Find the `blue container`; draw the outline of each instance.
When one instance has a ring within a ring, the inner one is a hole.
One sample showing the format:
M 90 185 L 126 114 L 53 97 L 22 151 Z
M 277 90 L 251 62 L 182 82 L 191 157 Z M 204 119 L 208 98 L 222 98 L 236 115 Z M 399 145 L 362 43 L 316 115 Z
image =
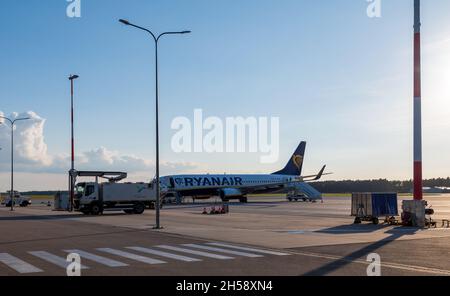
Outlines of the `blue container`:
M 398 210 L 397 193 L 372 193 L 372 217 L 394 216 L 398 216 Z

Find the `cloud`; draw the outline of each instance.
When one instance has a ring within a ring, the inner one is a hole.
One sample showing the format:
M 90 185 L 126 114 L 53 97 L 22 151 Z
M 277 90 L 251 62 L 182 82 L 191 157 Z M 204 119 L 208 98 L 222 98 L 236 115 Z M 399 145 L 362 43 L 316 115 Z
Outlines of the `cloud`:
M 44 135 L 45 119 L 41 118 L 35 112 L 30 111 L 25 113 L 14 113 L 7 117 L 13 120 L 19 118 L 30 118 L 30 120 L 22 121 L 18 122 L 14 132 L 14 137 L 15 171 L 19 172 L 36 173 L 46 173 L 57 174 L 66 173 L 70 168 L 70 155 L 65 154 L 53 155 L 49 155 L 47 146 Z M 124 171 L 129 173 L 146 172 L 149 174 L 155 172 L 155 165 L 153 161 L 133 155 L 122 154 L 117 151 L 111 151 L 104 147 L 99 147 L 76 155 L 76 169 L 83 170 Z M 0 172 L 8 172 L 10 160 L 10 141 L 11 131 L 9 122 L 0 119 L 0 146 L 2 149 L 0 152 Z M 198 166 L 193 163 L 178 162 L 178 163 L 161 161 L 161 173 L 177 173 L 189 171 L 194 169 Z M 5 116 L 1 111 L 0 116 Z
M 116 151 L 111 151 L 104 147 L 99 147 L 101 148 L 91 150 L 78 155 L 76 155 L 76 168 L 79 170 L 93 170 L 114 171 L 137 172 L 154 172 L 155 168 L 155 162 L 133 155 L 123 155 Z M 161 161 L 160 166 L 162 172 L 172 173 L 183 172 L 195 169 L 198 165 L 194 163 L 184 162 L 169 162 Z M 67 168 L 71 158 L 67 155 L 59 155 L 55 160 L 53 165 L 55 169 Z
M 44 131 L 45 119 L 41 118 L 35 113 L 30 111 L 25 113 L 14 113 L 6 117 L 12 120 L 16 120 L 22 118 L 29 118 L 29 120 L 21 121 L 16 122 L 14 130 L 14 150 L 15 162 L 22 165 L 28 165 L 32 166 L 36 165 L 41 166 L 49 166 L 52 162 L 52 158 L 48 155 L 47 146 L 44 137 Z M 0 164 L 10 163 L 11 127 L 10 122 L 0 117 L 1 126 L 0 124 L 0 147 L 2 148 L 2 152 L 0 155 Z M 5 116 L 1 111 L 0 116 Z

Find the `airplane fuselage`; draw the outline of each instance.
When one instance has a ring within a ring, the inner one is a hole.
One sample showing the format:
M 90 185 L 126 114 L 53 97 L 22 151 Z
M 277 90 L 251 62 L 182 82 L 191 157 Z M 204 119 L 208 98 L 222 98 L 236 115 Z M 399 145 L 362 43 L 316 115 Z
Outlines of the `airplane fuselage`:
M 301 142 L 283 169 L 271 174 L 223 174 L 177 175 L 164 177 L 160 178 L 160 184 L 161 192 L 166 196 L 174 195 L 177 199 L 183 197 L 204 198 L 209 198 L 213 196 L 219 196 L 225 201 L 232 199 L 238 199 L 242 202 L 247 202 L 247 194 L 286 193 L 295 189 L 295 191 L 308 191 L 314 195 L 321 198 L 321 194 L 314 189 L 308 190 L 310 186 L 304 182 L 311 181 L 307 178 L 314 178 L 311 180 L 319 180 L 325 169 L 325 165 L 317 176 L 302 176 L 301 174 L 306 144 L 306 142 Z
M 282 190 L 285 186 L 291 182 L 300 180 L 298 176 L 274 175 L 213 175 L 208 174 L 204 175 L 181 175 L 161 177 L 161 185 L 167 192 L 175 192 L 182 196 L 193 196 L 199 198 L 207 198 L 211 196 L 219 196 L 226 199 L 229 197 L 240 197 L 252 193 L 256 194 L 276 192 Z

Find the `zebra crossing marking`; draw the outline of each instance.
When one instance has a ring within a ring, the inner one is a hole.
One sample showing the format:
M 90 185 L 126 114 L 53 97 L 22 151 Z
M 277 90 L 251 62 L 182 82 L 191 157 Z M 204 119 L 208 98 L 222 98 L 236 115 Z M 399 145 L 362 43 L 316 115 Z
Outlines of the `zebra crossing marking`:
M 110 248 L 97 248 L 98 251 L 104 252 L 122 257 L 133 260 L 149 264 L 162 264 L 167 262 L 160 260 L 142 256 L 140 255 L 119 250 Z
M 234 257 L 225 256 L 201 251 L 184 248 L 176 247 L 165 245 L 158 245 L 156 247 L 184 253 L 187 253 L 196 255 L 206 257 L 217 259 L 224 260 L 234 259 Z
M 280 256 L 287 256 L 292 254 L 272 251 L 260 249 L 251 248 L 247 247 L 237 246 L 224 243 L 221 243 L 214 242 L 210 243 L 206 243 L 209 245 L 224 247 L 237 249 L 240 250 L 255 252 L 265 254 Z
M 174 254 L 162 251 L 151 249 L 140 247 L 127 247 L 127 249 L 129 249 L 145 253 L 150 254 L 156 255 L 173 259 L 188 262 L 192 262 L 201 261 L 203 260 L 195 258 Z
M 57 256 L 48 252 L 44 251 L 32 251 L 28 253 L 43 260 L 63 268 L 67 268 L 67 267 L 70 263 L 65 258 Z M 80 268 L 83 269 L 89 269 L 87 266 L 81 265 Z
M 96 248 L 95 250 L 101 252 L 132 260 L 149 264 L 162 264 L 168 262 L 141 255 L 139 253 L 147 254 L 185 262 L 199 262 L 205 260 L 201 258 L 197 258 L 197 256 L 222 260 L 227 260 L 236 259 L 233 255 L 252 258 L 260 258 L 265 256 L 263 254 L 281 256 L 291 255 L 292 254 L 269 250 L 240 246 L 232 244 L 216 242 L 205 242 L 201 243 L 194 243 L 174 245 L 160 245 L 148 247 L 133 246 L 123 247 L 128 250 L 137 252 L 134 253 L 112 248 Z M 43 272 L 43 270 L 18 258 L 7 253 L 0 253 L 0 262 L 18 272 L 22 274 Z M 67 249 L 63 252 L 78 254 L 83 259 L 95 262 L 110 267 L 124 267 L 132 265 L 120 261 L 102 256 L 86 251 L 78 249 Z M 63 257 L 58 256 L 46 251 L 29 251 L 28 253 L 38 258 L 63 268 L 67 268 L 70 263 Z M 90 269 L 86 265 L 81 265 L 81 269 Z M 185 256 L 181 253 L 190 254 Z
M 121 267 L 128 266 L 128 264 L 124 263 L 104 257 L 100 256 L 87 252 L 78 249 L 75 249 L 71 250 L 65 250 L 65 252 L 79 254 L 82 258 L 96 262 L 105 265 L 109 267 Z
M 22 260 L 7 253 L 0 253 L 0 261 L 9 267 L 22 274 L 35 273 L 43 272 L 44 271 Z
M 200 249 L 212 251 L 229 254 L 252 258 L 263 257 L 263 255 L 256 254 L 245 252 L 232 250 L 214 247 L 205 246 L 196 244 L 183 244 L 183 246 Z

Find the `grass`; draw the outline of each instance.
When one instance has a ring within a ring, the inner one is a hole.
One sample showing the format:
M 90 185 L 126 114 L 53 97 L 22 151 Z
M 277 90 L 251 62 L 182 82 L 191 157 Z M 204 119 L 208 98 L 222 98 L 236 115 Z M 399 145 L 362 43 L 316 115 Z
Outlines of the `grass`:
M 351 197 L 352 195 L 352 193 L 326 193 L 322 195 L 325 197 Z M 407 197 L 412 197 L 412 194 L 410 193 L 398 193 L 398 196 Z M 426 193 L 425 195 L 427 195 Z
M 260 195 L 256 194 L 251 194 L 247 196 L 250 197 L 258 197 L 262 196 L 267 197 L 284 197 L 287 195 L 285 194 L 261 194 L 263 195 L 259 194 Z
M 322 197 L 351 197 L 351 194 L 349 193 L 327 193 L 322 195 L 324 196 Z
M 25 195 L 23 196 L 28 197 L 32 199 L 33 200 L 52 200 L 54 199 L 54 195 Z

